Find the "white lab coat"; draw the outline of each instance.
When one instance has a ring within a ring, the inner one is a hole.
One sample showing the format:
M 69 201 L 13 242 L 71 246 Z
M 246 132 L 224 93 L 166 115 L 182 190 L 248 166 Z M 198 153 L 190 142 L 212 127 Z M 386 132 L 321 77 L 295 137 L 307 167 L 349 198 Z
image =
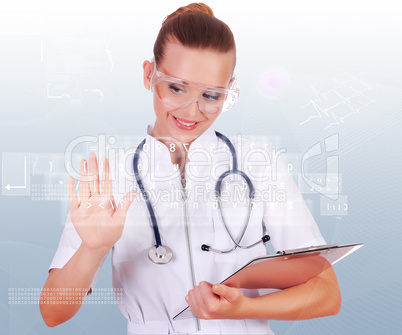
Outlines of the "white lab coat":
M 187 203 L 183 198 L 180 172 L 171 162 L 169 149 L 151 136 L 153 125 L 149 125 L 144 148 L 140 156 L 140 173 L 146 190 L 150 193 L 161 235 L 162 243 L 172 249 L 174 258 L 166 265 L 153 264 L 148 258 L 149 248 L 155 244 L 155 238 L 146 204 L 139 190 L 133 174 L 133 157 L 136 147 L 109 160 L 113 177 L 114 197 L 117 205 L 125 193 L 137 188 L 138 194 L 128 211 L 122 236 L 112 249 L 113 284 L 116 289 L 123 289 L 123 303 L 118 305 L 122 313 L 128 321 L 128 334 L 198 333 L 221 334 L 272 334 L 267 321 L 255 320 L 200 320 L 201 331 L 197 332 L 196 319 L 172 320 L 173 316 L 187 306 L 184 297 L 193 286 L 193 276 L 196 284 L 204 280 L 213 283 L 220 282 L 250 259 L 268 253 L 263 244 L 244 250 L 237 249 L 229 254 L 218 254 L 202 251 L 200 246 L 204 243 L 222 250 L 232 248 L 233 244 L 222 223 L 213 190 L 218 176 L 229 168 L 232 158 L 229 150 L 210 128 L 192 143 L 188 153 L 189 161 L 186 165 Z M 274 250 L 283 250 L 325 243 L 291 176 L 280 158 L 275 165 L 271 146 L 232 137 L 231 140 L 236 149 L 239 167 L 252 179 L 257 195 L 249 225 L 240 244 L 247 245 L 254 243 L 266 233 L 269 233 Z M 224 202 L 224 214 L 234 236 L 238 235 L 246 219 L 248 205 L 242 197 L 244 186 L 243 182 L 234 181 L 222 184 L 222 189 L 228 188 L 233 196 L 234 185 L 238 185 L 237 199 Z M 79 247 L 81 241 L 68 215 L 58 249 L 49 269 L 62 267 Z M 257 290 L 244 290 L 245 296 L 258 296 Z M 229 193 L 222 193 L 227 201 Z M 186 223 L 188 227 L 189 239 L 186 234 Z M 92 286 L 96 282 L 96 274 Z

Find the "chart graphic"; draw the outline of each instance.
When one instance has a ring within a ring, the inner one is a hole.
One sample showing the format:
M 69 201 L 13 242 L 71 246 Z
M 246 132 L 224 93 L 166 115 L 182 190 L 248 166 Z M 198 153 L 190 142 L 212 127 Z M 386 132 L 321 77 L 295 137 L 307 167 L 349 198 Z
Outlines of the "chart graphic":
M 323 130 L 328 129 L 336 125 L 344 124 L 351 115 L 363 113 L 366 108 L 375 101 L 372 97 L 373 87 L 360 78 L 361 74 L 354 75 L 347 73 L 348 79 L 342 81 L 333 77 L 331 78 L 335 84 L 333 88 L 325 92 L 321 92 L 320 89 L 313 86 L 311 87 L 314 97 L 309 102 L 302 106 L 303 111 L 311 114 L 303 121 L 298 124 L 301 126 L 309 124 L 312 120 L 317 119 L 321 121 Z

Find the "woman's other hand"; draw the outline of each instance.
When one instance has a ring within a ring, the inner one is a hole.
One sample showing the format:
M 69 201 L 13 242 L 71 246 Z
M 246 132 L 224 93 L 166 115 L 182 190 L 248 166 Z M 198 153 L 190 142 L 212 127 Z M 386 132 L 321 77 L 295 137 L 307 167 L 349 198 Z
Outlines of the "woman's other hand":
M 199 319 L 242 319 L 246 318 L 247 308 L 250 298 L 245 297 L 240 289 L 231 287 L 221 284 L 213 285 L 204 281 L 199 283 L 199 285 L 189 291 L 187 296 L 185 298 L 190 307 Z

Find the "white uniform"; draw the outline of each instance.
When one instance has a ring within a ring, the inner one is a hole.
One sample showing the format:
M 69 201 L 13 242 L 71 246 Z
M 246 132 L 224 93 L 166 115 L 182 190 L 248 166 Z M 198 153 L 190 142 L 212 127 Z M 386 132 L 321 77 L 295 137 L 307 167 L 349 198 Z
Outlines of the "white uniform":
M 145 189 L 150 193 L 163 244 L 172 249 L 174 258 L 166 265 L 153 264 L 148 258 L 148 249 L 156 243 L 148 210 L 140 191 L 128 211 L 122 237 L 112 248 L 113 286 L 123 290 L 123 301 L 119 308 L 128 321 L 128 334 L 197 333 L 196 319 L 172 320 L 175 315 L 187 305 L 184 298 L 193 285 L 205 280 L 217 284 L 252 258 L 268 253 L 262 243 L 252 248 L 244 250 L 238 249 L 228 254 L 218 254 L 202 251 L 200 246 L 204 243 L 221 250 L 232 249 L 233 244 L 223 225 L 213 190 L 220 174 L 228 170 L 232 160 L 230 152 L 223 141 L 217 138 L 213 130 L 209 129 L 193 142 L 188 153 L 189 160 L 186 164 L 186 188 L 187 202 L 183 194 L 180 172 L 171 162 L 169 149 L 151 136 L 153 125 L 150 124 L 141 156 L 139 169 Z M 238 168 L 246 173 L 253 182 L 257 193 L 248 228 L 240 244 L 248 245 L 258 241 L 266 233 L 270 235 L 274 250 L 283 250 L 325 243 L 290 174 L 281 160 L 276 160 L 271 147 L 250 141 L 231 138 L 238 156 Z M 231 191 L 222 193 L 225 217 L 234 236 L 238 235 L 247 217 L 247 202 L 248 190 L 243 182 L 234 181 L 222 184 L 222 190 Z M 272 334 L 267 321 L 255 320 L 200 320 L 201 333 L 224 334 Z M 125 193 L 138 187 L 134 177 L 132 164 L 135 147 L 128 152 L 121 153 L 110 159 L 110 164 L 114 182 L 114 196 L 117 205 Z M 61 268 L 79 247 L 81 241 L 68 215 L 59 246 L 50 268 Z M 257 290 L 244 290 L 245 296 L 258 296 Z

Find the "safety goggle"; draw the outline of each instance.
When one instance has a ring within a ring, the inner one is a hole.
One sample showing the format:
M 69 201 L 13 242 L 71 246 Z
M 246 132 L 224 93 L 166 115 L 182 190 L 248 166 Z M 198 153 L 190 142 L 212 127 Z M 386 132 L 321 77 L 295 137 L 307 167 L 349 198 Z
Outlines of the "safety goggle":
M 230 88 L 219 88 L 206 86 L 193 83 L 189 83 L 181 79 L 169 76 L 157 70 L 155 61 L 154 63 L 154 70 L 151 79 L 151 90 L 159 100 L 168 105 L 177 108 L 184 108 L 193 102 L 197 102 L 201 112 L 211 114 L 219 113 L 220 111 L 224 112 L 232 108 L 237 101 L 240 90 L 236 78 L 233 76 L 230 82 Z

